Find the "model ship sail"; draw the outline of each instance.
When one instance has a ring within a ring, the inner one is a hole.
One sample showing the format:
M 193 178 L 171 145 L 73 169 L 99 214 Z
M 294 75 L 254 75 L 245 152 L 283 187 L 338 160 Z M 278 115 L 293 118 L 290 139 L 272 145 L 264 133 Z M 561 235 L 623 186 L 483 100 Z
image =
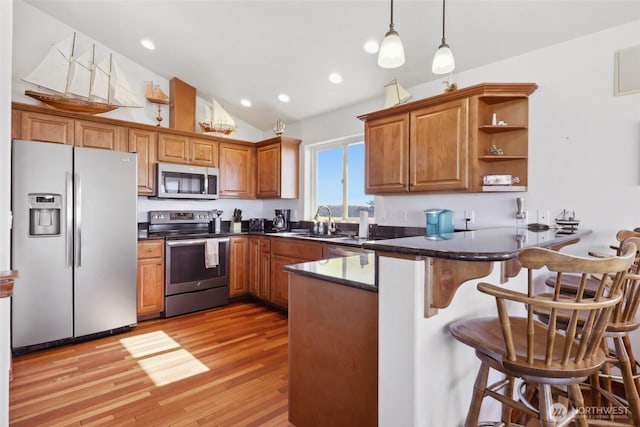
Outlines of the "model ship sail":
M 215 99 L 212 99 L 212 105 L 205 105 L 205 118 L 199 123 L 204 133 L 210 132 L 221 133 L 227 136 L 237 129 L 237 127 L 233 119 Z
M 152 103 L 161 104 L 169 104 L 170 100 L 168 96 L 160 89 L 159 85 L 155 85 L 150 81 L 146 82 L 146 87 L 145 96 L 148 101 Z
M 409 92 L 407 92 L 395 79 L 385 86 L 385 96 L 386 96 L 384 108 L 388 108 L 397 105 L 407 102 L 412 96 Z
M 76 33 L 70 37 L 57 43 L 50 49 L 47 55 L 31 74 L 22 79 L 48 91 L 45 92 L 26 90 L 25 94 L 57 109 L 94 114 L 107 112 L 120 107 L 142 107 L 142 104 L 131 88 L 119 66 L 115 62 L 111 54 L 106 56 L 96 63 L 95 58 L 95 44 L 90 50 L 75 57 Z

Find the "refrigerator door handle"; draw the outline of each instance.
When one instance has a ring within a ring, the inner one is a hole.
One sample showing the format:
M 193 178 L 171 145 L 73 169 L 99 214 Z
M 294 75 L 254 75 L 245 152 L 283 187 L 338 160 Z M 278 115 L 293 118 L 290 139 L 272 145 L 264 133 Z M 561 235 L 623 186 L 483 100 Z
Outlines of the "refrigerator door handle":
M 76 268 L 81 267 L 82 237 L 82 210 L 81 206 L 82 198 L 82 190 L 80 174 L 76 172 L 75 177 L 75 190 L 74 194 L 75 202 L 75 210 L 74 214 L 75 222 L 75 262 Z
M 72 175 L 70 172 L 66 172 L 66 178 L 65 182 L 66 192 L 66 205 L 65 209 L 66 235 L 65 242 L 66 246 L 65 257 L 65 261 L 66 267 L 70 268 L 73 267 L 73 237 L 74 239 L 73 232 L 73 186 Z

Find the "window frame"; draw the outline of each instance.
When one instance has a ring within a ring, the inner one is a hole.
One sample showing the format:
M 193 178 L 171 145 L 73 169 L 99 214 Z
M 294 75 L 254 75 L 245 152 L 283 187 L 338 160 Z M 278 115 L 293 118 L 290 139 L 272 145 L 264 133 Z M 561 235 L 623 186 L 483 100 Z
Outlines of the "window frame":
M 318 152 L 339 147 L 343 148 L 342 165 L 342 171 L 343 175 L 341 180 L 343 189 L 342 196 L 343 211 L 348 212 L 348 170 L 347 147 L 353 144 L 360 143 L 364 144 L 364 135 L 362 133 L 315 143 L 309 144 L 305 147 L 306 155 L 306 165 L 309 172 L 306 174 L 305 187 L 307 188 L 305 200 L 305 218 L 312 219 L 318 207 L 317 198 L 317 185 L 318 177 L 317 160 Z M 358 222 L 358 217 L 340 217 L 335 219 L 345 222 Z

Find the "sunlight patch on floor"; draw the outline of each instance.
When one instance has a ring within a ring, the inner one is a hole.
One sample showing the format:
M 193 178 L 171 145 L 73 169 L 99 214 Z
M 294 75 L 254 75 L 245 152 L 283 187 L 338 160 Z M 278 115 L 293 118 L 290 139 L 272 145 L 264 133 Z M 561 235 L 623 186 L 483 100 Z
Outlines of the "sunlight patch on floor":
M 155 332 L 149 333 L 121 339 L 120 342 L 134 358 L 142 357 L 175 348 L 179 348 L 181 346 L 176 342 L 163 331 L 157 331 Z
M 208 367 L 201 362 L 185 349 L 179 349 L 180 345 L 163 331 L 154 332 L 121 339 L 121 343 L 134 359 L 142 358 L 137 362 L 156 386 L 162 386 L 208 371 Z
M 210 369 L 203 364 L 186 350 L 182 349 L 143 359 L 138 362 L 157 387 L 172 383 L 207 371 Z

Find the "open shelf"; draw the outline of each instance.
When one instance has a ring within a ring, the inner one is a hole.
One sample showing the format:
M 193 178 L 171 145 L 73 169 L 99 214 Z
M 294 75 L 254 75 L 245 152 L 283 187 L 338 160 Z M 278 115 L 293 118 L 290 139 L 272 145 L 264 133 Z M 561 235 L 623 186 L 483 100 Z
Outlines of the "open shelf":
M 527 191 L 527 187 L 525 186 L 503 185 L 505 186 L 495 185 L 493 186 L 482 186 L 482 191 L 485 192 L 523 192 Z
M 482 131 L 490 134 L 506 132 L 517 130 L 527 129 L 527 125 L 483 125 L 478 128 Z
M 487 161 L 492 162 L 508 161 L 513 160 L 525 160 L 529 157 L 525 156 L 517 155 L 482 155 L 484 156 L 479 156 L 479 160 Z

